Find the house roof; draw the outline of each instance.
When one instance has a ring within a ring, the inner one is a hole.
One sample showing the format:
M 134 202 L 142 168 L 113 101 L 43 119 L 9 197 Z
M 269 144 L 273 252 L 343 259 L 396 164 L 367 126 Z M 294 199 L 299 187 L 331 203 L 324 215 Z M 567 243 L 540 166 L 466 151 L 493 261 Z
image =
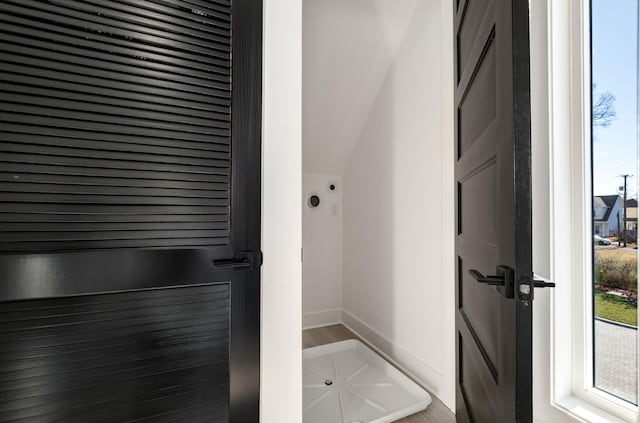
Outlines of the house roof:
M 595 221 L 600 221 L 604 220 L 602 218 L 607 211 L 607 207 L 603 200 L 599 197 L 598 196 L 594 196 L 593 198 L 594 218 Z M 600 213 L 601 210 L 604 210 L 604 213 Z M 600 212 L 596 212 L 596 209 L 600 210 L 598 211 Z
M 638 201 L 635 199 L 628 199 L 626 203 L 627 207 L 630 208 L 637 208 L 638 206 Z
M 596 196 L 603 200 L 607 207 L 609 207 L 613 208 L 616 202 L 620 197 L 620 195 L 615 194 L 617 195 L 612 195 Z
M 607 209 L 605 213 L 602 218 L 595 220 L 600 221 L 608 221 L 611 213 L 616 203 L 620 197 L 619 195 L 606 195 L 602 196 L 595 196 L 594 201 L 604 205 Z

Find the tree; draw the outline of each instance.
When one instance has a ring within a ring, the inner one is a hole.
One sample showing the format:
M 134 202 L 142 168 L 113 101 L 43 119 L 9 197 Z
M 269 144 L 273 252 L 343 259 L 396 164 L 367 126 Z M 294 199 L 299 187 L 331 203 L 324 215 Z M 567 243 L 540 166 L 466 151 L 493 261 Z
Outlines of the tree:
M 596 97 L 595 90 L 596 86 L 593 84 L 592 94 L 593 92 L 592 120 L 593 126 L 605 128 L 611 125 L 611 124 L 616 118 L 615 102 L 616 98 L 610 91 L 605 91 Z

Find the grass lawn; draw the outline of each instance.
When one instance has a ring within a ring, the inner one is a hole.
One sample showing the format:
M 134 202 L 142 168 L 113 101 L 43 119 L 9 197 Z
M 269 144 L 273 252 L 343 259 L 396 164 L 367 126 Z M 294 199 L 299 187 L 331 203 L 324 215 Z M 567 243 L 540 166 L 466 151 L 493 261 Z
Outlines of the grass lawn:
M 624 298 L 600 292 L 595 293 L 595 312 L 596 316 L 605 319 L 635 326 L 637 326 L 638 311 L 636 306 L 633 306 L 626 303 Z
M 626 260 L 633 260 L 637 259 L 638 250 L 626 249 L 622 248 L 618 249 L 619 248 L 612 249 L 606 248 L 608 249 L 601 249 L 596 247 L 595 252 L 596 257 L 611 258 L 618 258 Z

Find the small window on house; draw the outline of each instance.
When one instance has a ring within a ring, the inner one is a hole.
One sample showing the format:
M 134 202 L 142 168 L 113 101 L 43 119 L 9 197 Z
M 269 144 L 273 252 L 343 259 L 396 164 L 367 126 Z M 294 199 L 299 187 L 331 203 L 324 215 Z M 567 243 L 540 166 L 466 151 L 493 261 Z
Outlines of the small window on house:
M 634 404 L 638 404 L 637 297 L 637 274 L 638 252 L 637 248 L 638 148 L 638 0 L 592 0 L 591 11 L 592 107 L 592 181 L 593 203 L 593 377 L 594 387 Z

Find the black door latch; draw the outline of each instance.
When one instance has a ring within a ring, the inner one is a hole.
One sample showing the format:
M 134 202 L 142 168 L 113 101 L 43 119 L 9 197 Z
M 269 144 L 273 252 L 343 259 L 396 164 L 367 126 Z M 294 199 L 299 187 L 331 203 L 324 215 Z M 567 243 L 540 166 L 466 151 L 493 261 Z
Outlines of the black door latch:
M 219 259 L 213 260 L 214 267 L 222 270 L 245 271 L 258 269 L 262 264 L 262 252 L 246 251 L 244 252 L 239 252 L 235 253 L 234 258 L 226 259 Z
M 498 292 L 499 292 L 507 298 L 514 298 L 515 294 L 514 271 L 510 267 L 500 265 L 496 267 L 496 275 L 486 276 L 474 269 L 469 270 L 469 274 L 479 283 L 495 286 Z
M 557 285 L 553 282 L 550 282 L 538 280 L 534 280 L 534 287 L 537 288 L 555 288 L 556 286 Z
M 496 286 L 498 291 L 508 298 L 515 298 L 515 279 L 513 269 L 506 266 L 497 266 L 496 271 L 496 275 L 486 276 L 474 269 L 469 270 L 469 274 L 479 283 Z M 530 281 L 527 283 L 524 277 L 519 286 L 519 295 L 521 299 L 529 300 L 532 299 L 532 295 Z M 538 288 L 553 288 L 557 285 L 555 283 L 546 281 L 533 279 L 533 287 Z

